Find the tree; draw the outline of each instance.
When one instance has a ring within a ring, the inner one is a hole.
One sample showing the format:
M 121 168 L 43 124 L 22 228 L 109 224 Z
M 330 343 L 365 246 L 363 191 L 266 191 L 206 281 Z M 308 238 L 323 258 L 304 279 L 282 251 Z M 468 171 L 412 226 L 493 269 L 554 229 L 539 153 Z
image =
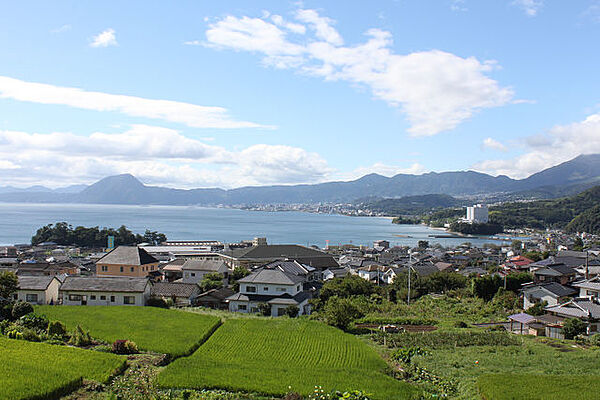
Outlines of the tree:
M 251 273 L 245 268 L 240 266 L 236 266 L 233 271 L 231 275 L 231 277 L 232 281 L 236 281 L 245 277 L 249 275 Z
M 567 318 L 564 322 L 562 330 L 563 336 L 564 334 L 565 339 L 573 339 L 577 336 L 586 332 L 587 326 L 584 322 L 577 318 Z
M 527 309 L 526 312 L 527 313 L 533 316 L 539 316 L 545 314 L 545 308 L 548 304 L 547 301 L 544 301 L 536 303 Z
M 270 316 L 271 314 L 271 305 L 267 303 L 262 302 L 257 305 L 258 310 L 261 315 L 266 316 Z
M 329 298 L 325 304 L 322 314 L 325 321 L 328 325 L 334 326 L 343 330 L 346 330 L 353 321 L 363 316 L 359 309 L 353 303 L 351 299 L 345 298 L 341 298 L 337 296 L 334 296 Z
M 298 316 L 299 312 L 299 310 L 298 306 L 294 305 L 289 305 L 289 306 L 285 308 L 285 312 L 290 318 L 294 318 Z
M 335 278 L 325 282 L 320 292 L 319 299 L 323 304 L 331 297 L 336 296 L 342 298 L 346 298 L 359 295 L 370 296 L 375 290 L 375 286 L 366 280 L 356 276 L 347 276 L 343 278 Z
M 0 298 L 3 298 L 7 300 L 11 299 L 12 295 L 17 292 L 19 285 L 18 278 L 16 274 L 7 270 L 6 272 L 0 272 Z
M 574 244 L 573 249 L 576 251 L 583 251 L 584 243 L 581 237 L 576 237 L 574 241 Z
M 421 249 L 427 249 L 429 246 L 429 242 L 425 240 L 419 240 L 418 243 L 418 248 Z
M 205 275 L 199 284 L 203 291 L 206 291 L 219 288 L 223 286 L 223 276 L 219 273 L 213 272 Z

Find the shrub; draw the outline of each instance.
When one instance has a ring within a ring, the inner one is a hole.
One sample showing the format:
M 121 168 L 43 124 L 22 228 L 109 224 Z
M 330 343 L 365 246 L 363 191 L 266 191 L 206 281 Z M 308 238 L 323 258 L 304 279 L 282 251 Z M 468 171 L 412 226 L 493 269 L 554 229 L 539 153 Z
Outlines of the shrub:
M 337 297 L 336 295 L 328 299 L 323 310 L 323 315 L 326 323 L 341 329 L 346 330 L 353 321 L 363 316 L 358 308 L 353 303 L 351 299 Z
M 285 310 L 286 316 L 287 314 L 290 318 L 294 318 L 298 316 L 299 312 L 299 308 L 295 305 L 289 305 Z
M 264 316 L 270 316 L 271 314 L 271 305 L 267 303 L 259 303 L 257 307 L 259 311 L 260 314 Z
M 53 321 L 48 324 L 48 331 L 47 331 L 49 335 L 64 336 L 67 334 L 66 326 L 61 322 L 59 321 Z
M 109 353 L 113 352 L 112 351 L 112 347 L 111 346 L 103 345 L 100 345 L 93 347 L 92 350 L 100 352 Z
M 577 318 L 569 318 L 564 321 L 564 324 L 562 330 L 563 336 L 564 334 L 565 339 L 573 339 L 577 336 L 586 332 L 587 325 L 584 322 Z
M 418 347 L 402 348 L 398 349 L 393 352 L 390 357 L 393 360 L 400 363 L 410 364 L 413 357 L 419 355 L 427 355 L 426 351 L 417 346 Z
M 533 316 L 540 316 L 545 314 L 545 310 L 543 309 L 549 304 L 545 301 L 543 301 L 535 304 L 530 307 L 525 312 Z
M 38 315 L 31 313 L 23 316 L 18 319 L 18 324 L 28 328 L 40 331 L 44 331 L 48 328 L 49 322 L 47 318 L 42 315 Z
M 35 331 L 35 330 L 27 328 L 24 328 L 22 332 L 22 339 L 33 342 L 40 342 L 41 340 L 40 336 Z
M 89 332 L 84 331 L 80 325 L 78 325 L 73 332 L 70 339 L 68 343 L 75 346 L 80 347 L 88 346 L 92 344 L 92 339 Z
M 169 306 L 165 300 L 161 298 L 156 298 L 155 297 L 148 299 L 148 300 L 146 304 L 147 306 L 163 308 L 169 308 Z
M 599 333 L 592 335 L 589 339 L 589 343 L 592 345 L 596 346 L 600 346 L 600 333 Z
M 12 316 L 14 319 L 18 319 L 30 313 L 33 313 L 34 310 L 32 305 L 31 304 L 26 302 L 19 301 L 15 303 L 14 304 L 12 308 Z
M 138 353 L 138 349 L 136 344 L 134 342 L 127 340 L 116 340 L 112 345 L 112 352 L 116 354 L 134 354 Z

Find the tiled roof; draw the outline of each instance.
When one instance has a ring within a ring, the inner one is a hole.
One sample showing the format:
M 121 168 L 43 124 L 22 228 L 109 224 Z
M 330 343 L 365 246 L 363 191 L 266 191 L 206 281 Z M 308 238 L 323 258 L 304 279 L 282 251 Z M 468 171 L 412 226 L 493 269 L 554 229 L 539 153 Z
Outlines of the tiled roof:
M 19 287 L 20 290 L 46 290 L 55 276 L 24 276 L 20 275 L 19 277 L 18 275 Z
M 193 297 L 200 292 L 200 288 L 195 284 L 181 283 L 157 282 L 153 286 L 151 290 L 151 295 L 161 297 L 184 297 L 189 298 Z
M 182 270 L 191 270 L 204 271 L 217 272 L 221 269 L 228 269 L 226 265 L 220 260 L 206 260 L 192 259 L 188 259 L 181 267 Z
M 144 292 L 144 291 L 149 281 L 145 278 L 105 277 L 98 278 L 96 277 L 82 277 L 68 276 L 59 290 L 64 291 L 72 291 L 123 292 Z
M 96 263 L 99 264 L 126 265 L 132 265 L 137 266 L 158 263 L 159 261 L 149 254 L 142 248 L 135 246 L 119 246 L 99 259 Z
M 280 270 L 270 269 L 263 269 L 258 270 L 243 278 L 238 280 L 238 282 L 243 283 L 259 283 L 282 284 L 290 285 L 300 283 L 304 281 L 304 278 L 296 275 L 288 274 Z
M 246 248 L 233 250 L 224 254 L 237 258 L 264 259 L 282 257 L 292 258 L 303 257 L 327 257 L 327 254 L 317 250 L 299 245 L 260 245 Z

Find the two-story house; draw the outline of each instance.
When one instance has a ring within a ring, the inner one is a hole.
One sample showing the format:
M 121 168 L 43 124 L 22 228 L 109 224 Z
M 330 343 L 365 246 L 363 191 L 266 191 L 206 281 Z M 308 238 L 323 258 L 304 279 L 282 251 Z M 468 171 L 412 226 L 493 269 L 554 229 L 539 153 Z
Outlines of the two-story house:
M 142 248 L 135 246 L 119 246 L 100 258 L 96 263 L 96 275 L 100 277 L 145 277 L 154 273 L 158 272 L 159 261 L 148 253 Z
M 230 270 L 226 264 L 220 259 L 213 260 L 189 259 L 181 266 L 182 274 L 182 282 L 187 283 L 196 284 L 200 282 L 206 274 L 213 273 L 218 273 L 222 275 L 224 279 L 228 278 Z
M 600 299 L 600 276 L 595 276 L 593 278 L 579 282 L 573 284 L 572 286 L 579 289 L 579 297 L 584 297 Z
M 306 276 L 296 275 L 277 268 L 262 268 L 237 281 L 240 286 L 239 292 L 227 298 L 230 311 L 235 312 L 253 313 L 259 311 L 259 304 L 265 303 L 271 306 L 271 316 L 283 316 L 287 307 L 291 305 L 296 305 L 299 309 L 299 315 L 310 314 L 310 308 L 308 301 L 311 294 L 303 289 L 303 285 L 306 280 Z
M 550 264 L 546 266 L 540 268 L 533 271 L 534 279 L 534 283 L 541 283 L 554 282 L 558 283 L 562 285 L 567 285 L 571 283 L 576 279 L 577 275 L 577 271 L 574 269 L 564 264 L 560 263 L 561 264 Z

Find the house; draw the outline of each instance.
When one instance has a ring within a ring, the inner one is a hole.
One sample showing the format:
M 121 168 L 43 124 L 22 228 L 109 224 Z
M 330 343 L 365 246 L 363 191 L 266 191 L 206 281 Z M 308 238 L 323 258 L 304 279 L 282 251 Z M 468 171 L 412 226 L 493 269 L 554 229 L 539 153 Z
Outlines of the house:
M 575 283 L 574 282 L 572 286 L 579 289 L 579 297 L 583 297 L 596 298 L 596 299 L 600 298 L 600 276 L 595 276 L 593 278 Z
M 347 268 L 330 268 L 332 269 L 327 269 L 322 273 L 322 277 L 323 281 L 325 281 L 336 278 L 342 278 L 346 276 L 350 275 L 350 270 Z
M 54 276 L 18 276 L 19 286 L 17 291 L 14 295 L 14 300 L 25 301 L 32 304 L 56 304 L 59 299 L 59 289 L 62 282 Z
M 550 264 L 544 267 L 542 267 L 533 271 L 534 279 L 534 283 L 549 282 L 556 282 L 562 285 L 566 285 L 574 281 L 577 275 L 576 270 L 564 264 L 560 263 L 558 264 Z
M 195 303 L 198 306 L 211 308 L 216 309 L 227 309 L 228 307 L 227 298 L 235 294 L 233 290 L 227 287 L 223 287 L 216 289 L 212 289 L 197 296 Z
M 30 275 L 43 276 L 55 276 L 64 274 L 71 275 L 76 275 L 80 273 L 80 268 L 75 264 L 69 261 L 50 262 L 44 261 L 27 260 L 20 263 L 17 268 L 17 275 L 25 275 L 32 276 Z
M 181 267 L 183 277 L 182 282 L 187 283 L 196 284 L 200 282 L 206 274 L 213 273 L 218 273 L 224 276 L 222 278 L 228 278 L 230 270 L 226 264 L 221 260 L 210 260 L 188 259 Z
M 373 282 L 377 284 L 383 282 L 388 283 L 384 279 L 386 272 L 391 267 L 388 267 L 376 264 L 371 264 L 371 265 L 363 267 L 357 269 L 357 273 L 359 277 L 368 281 Z
M 102 257 L 96 262 L 96 275 L 104 277 L 146 277 L 150 272 L 158 271 L 159 261 L 155 258 L 146 252 L 143 248 L 135 246 L 119 246 Z
M 285 314 L 285 309 L 292 304 L 299 308 L 299 315 L 310 314 L 310 308 L 308 301 L 310 297 L 310 293 L 304 290 L 305 277 L 288 273 L 278 269 L 262 268 L 237 281 L 240 286 L 239 292 L 227 298 L 229 305 L 229 311 L 248 313 L 259 312 L 259 303 L 265 303 L 271 306 L 271 316 L 280 316 Z
M 157 298 L 165 300 L 170 299 L 178 306 L 190 306 L 194 304 L 197 297 L 201 291 L 200 287 L 196 284 L 186 283 L 157 282 L 152 285 L 150 294 L 152 298 Z
M 144 306 L 151 293 L 152 282 L 145 278 L 121 277 L 81 277 L 67 276 L 60 289 L 60 295 L 62 299 L 62 304 L 67 305 L 131 305 Z
M 523 294 L 523 308 L 527 309 L 534 305 L 545 301 L 550 306 L 559 304 L 564 302 L 577 293 L 577 290 L 567 287 L 555 282 L 546 282 L 544 283 L 530 284 L 523 287 L 521 290 Z
M 172 282 L 179 279 L 182 279 L 183 275 L 182 267 L 186 260 L 182 258 L 177 258 L 163 265 L 161 269 L 164 274 L 167 281 Z
M 598 299 L 582 298 L 575 298 L 561 304 L 547 307 L 546 306 L 545 311 L 554 316 L 565 318 L 578 318 L 587 324 L 586 334 L 589 335 L 597 333 L 600 327 L 600 304 Z
M 0 258 L 7 258 L 5 257 L 16 258 L 17 256 L 17 248 L 14 246 L 0 246 Z
M 435 263 L 434 262 L 435 267 L 440 271 L 444 271 L 447 270 L 452 271 L 453 267 L 453 264 L 440 261 Z
M 311 248 L 298 245 L 257 245 L 249 247 L 225 251 L 221 254 L 222 260 L 227 264 L 230 269 L 240 266 L 250 270 L 253 266 L 262 265 L 276 260 L 287 259 L 296 260 L 301 263 L 313 267 L 322 271 L 328 268 L 337 268 L 339 265 L 332 256 L 321 251 Z

